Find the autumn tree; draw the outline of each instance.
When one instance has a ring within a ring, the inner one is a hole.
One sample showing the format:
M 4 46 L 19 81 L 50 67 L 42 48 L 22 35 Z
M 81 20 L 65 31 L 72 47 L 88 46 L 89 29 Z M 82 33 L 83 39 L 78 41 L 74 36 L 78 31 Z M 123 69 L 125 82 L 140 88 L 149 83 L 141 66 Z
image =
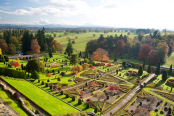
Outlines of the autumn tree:
M 2 39 L 0 39 L 0 47 L 2 51 L 3 54 L 7 53 L 9 50 L 8 51 L 8 46 L 6 42 Z
M 168 45 L 165 43 L 159 43 L 157 46 L 157 53 L 158 53 L 160 57 L 160 61 L 161 63 L 165 63 L 167 61 L 169 49 Z
M 88 63 L 84 63 L 83 65 L 82 63 L 83 70 L 85 70 L 89 68 L 89 64 Z
M 151 50 L 153 50 L 153 46 L 147 44 L 143 44 L 142 46 L 141 44 L 141 47 L 139 51 L 138 58 L 141 59 L 146 59 Z
M 55 39 L 53 42 L 54 47 L 55 45 L 55 50 L 61 52 L 63 51 L 63 47 L 61 43 L 62 42 L 57 42 Z
M 2 53 L 2 51 L 0 47 L 0 56 Z
M 78 65 L 73 67 L 72 66 L 71 70 L 73 73 L 77 73 L 82 71 L 83 69 L 84 68 L 80 65 Z
M 160 58 L 156 50 L 151 50 L 149 54 L 148 53 L 147 61 L 151 64 L 158 64 L 156 63 L 160 62 Z
M 93 60 L 94 60 L 102 62 L 105 61 L 103 62 L 108 62 L 109 61 L 108 52 L 105 50 L 101 48 L 98 48 L 95 52 L 94 51 L 92 56 Z
M 125 44 L 124 40 L 120 39 L 122 40 L 117 40 L 115 44 L 116 54 L 118 56 L 119 56 L 123 55 L 124 47 L 125 49 Z
M 40 52 L 40 47 L 37 41 L 37 39 L 32 39 L 31 42 L 31 47 L 30 47 L 32 55 L 33 54 L 39 54 Z
M 16 54 L 16 49 L 15 44 L 14 46 L 11 42 L 8 46 L 9 50 L 9 54 L 12 55 Z

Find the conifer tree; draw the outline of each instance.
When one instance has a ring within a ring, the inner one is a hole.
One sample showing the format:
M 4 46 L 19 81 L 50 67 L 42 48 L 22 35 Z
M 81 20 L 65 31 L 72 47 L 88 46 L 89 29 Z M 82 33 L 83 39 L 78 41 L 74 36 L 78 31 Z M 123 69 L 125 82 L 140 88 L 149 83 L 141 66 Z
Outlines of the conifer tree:
M 50 58 L 53 57 L 52 53 L 52 49 L 49 49 L 49 56 Z
M 141 76 L 143 73 L 143 67 L 141 66 L 139 67 L 138 76 Z
M 66 52 L 66 54 L 67 52 L 69 57 L 73 52 L 72 44 L 70 40 L 69 41 L 67 45 Z
M 157 68 L 155 72 L 156 75 L 159 75 L 160 73 L 160 63 L 158 63 Z
M 172 63 L 169 70 L 169 75 L 172 75 Z
M 165 71 L 163 71 L 162 77 L 162 81 L 166 81 L 168 76 L 166 69 Z
M 149 65 L 147 71 L 149 73 L 151 73 L 151 65 Z

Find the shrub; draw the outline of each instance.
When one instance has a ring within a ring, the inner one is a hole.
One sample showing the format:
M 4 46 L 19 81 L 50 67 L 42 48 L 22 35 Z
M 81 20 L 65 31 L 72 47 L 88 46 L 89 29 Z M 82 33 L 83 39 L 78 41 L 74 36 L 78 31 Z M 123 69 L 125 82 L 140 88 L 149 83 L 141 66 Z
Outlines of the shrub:
M 75 96 L 73 96 L 72 99 L 72 101 L 75 101 Z
M 96 107 L 94 110 L 94 113 L 97 113 L 98 111 L 98 109 Z
M 61 90 L 60 95 L 63 95 L 63 91 L 62 92 Z
M 39 110 L 36 109 L 35 112 L 35 114 L 40 114 Z
M 50 89 L 53 89 L 53 86 L 51 84 Z
M 48 82 L 50 82 L 49 78 L 47 81 Z
M 44 81 L 42 81 L 41 85 L 44 85 Z
M 44 63 L 41 61 L 35 59 L 33 60 L 29 60 L 26 66 L 26 70 L 30 72 L 36 70 L 38 72 L 44 72 Z
M 61 78 L 59 76 L 57 80 L 60 81 L 61 81 Z
M 52 77 L 51 73 L 47 73 L 49 74 L 46 74 L 46 77 Z
M 87 101 L 91 101 L 91 99 L 87 99 L 86 101 L 89 102 Z
M 86 109 L 89 109 L 89 104 L 86 104 Z
M 78 101 L 78 105 L 81 105 L 82 104 L 82 100 L 80 98 Z
M 62 77 L 65 76 L 65 72 L 61 72 L 61 74 L 60 74 Z
M 38 83 L 40 83 L 40 79 L 38 79 Z
M 17 62 L 12 62 L 11 65 L 17 67 L 19 66 L 19 63 Z
M 160 114 L 163 114 L 165 112 L 161 111 L 160 110 Z
M 0 62 L 5 62 L 6 61 L 3 55 L 1 53 L 0 58 Z
M 7 63 L 9 61 L 9 57 L 6 55 L 4 55 L 4 58 Z
M 21 99 L 20 98 L 20 94 L 17 92 L 16 91 L 13 95 L 13 98 L 17 100 Z
M 38 72 L 34 70 L 31 75 L 31 78 L 35 79 L 39 79 L 40 77 L 38 73 L 36 73 Z
M 155 112 L 158 112 L 158 109 L 155 109 Z
M 69 98 L 69 96 L 70 95 L 66 94 L 66 98 Z
M 47 83 L 46 82 L 45 87 L 48 87 L 50 85 Z
M 109 99 L 109 96 L 107 96 L 107 99 Z

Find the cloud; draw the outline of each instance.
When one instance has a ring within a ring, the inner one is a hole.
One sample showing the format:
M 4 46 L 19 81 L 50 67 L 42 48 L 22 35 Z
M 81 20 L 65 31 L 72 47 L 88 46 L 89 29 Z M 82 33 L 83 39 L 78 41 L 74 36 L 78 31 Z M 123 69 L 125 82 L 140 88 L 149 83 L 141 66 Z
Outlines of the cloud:
M 86 13 L 88 8 L 89 10 L 88 4 L 85 2 L 81 0 L 50 0 L 49 4 L 47 6 L 43 6 L 34 8 L 32 7 L 28 7 L 28 10 L 24 9 L 18 9 L 14 11 L 10 11 L 0 10 L 0 12 L 9 14 L 20 15 L 51 15 L 61 17 L 66 17 L 75 16 L 79 14 L 83 14 L 85 11 Z

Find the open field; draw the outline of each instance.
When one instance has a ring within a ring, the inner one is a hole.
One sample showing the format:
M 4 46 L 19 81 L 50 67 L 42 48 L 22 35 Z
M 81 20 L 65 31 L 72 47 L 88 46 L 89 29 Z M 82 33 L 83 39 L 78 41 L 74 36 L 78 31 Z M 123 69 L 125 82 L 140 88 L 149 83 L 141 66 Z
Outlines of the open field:
M 174 67 L 174 52 L 173 52 L 170 57 L 169 57 L 167 61 L 163 66 L 170 67 L 171 63 Z
M 31 99 L 37 104 L 39 105 L 51 114 L 53 115 L 64 114 L 74 112 L 79 112 L 79 111 L 70 106 L 54 97 L 37 87 L 30 83 L 24 80 L 18 80 L 6 79 L 4 78 L 6 81 L 18 89 L 18 90 Z
M 7 93 L 2 90 L 2 87 L 0 87 L 0 98 L 4 100 L 10 107 L 16 111 L 19 115 L 24 116 L 28 116 L 22 109 L 20 106 L 20 104 L 12 99 L 12 97 Z
M 89 32 L 87 33 L 82 33 L 78 34 L 72 33 L 68 33 L 68 35 L 64 35 L 64 33 L 56 33 L 57 37 L 56 35 L 55 40 L 57 40 L 57 41 L 62 43 L 63 47 L 67 47 L 66 46 L 68 42 L 68 38 L 67 40 L 68 36 L 71 40 L 75 40 L 75 44 L 73 44 L 73 48 L 79 51 L 83 51 L 81 52 L 85 51 L 86 43 L 91 40 L 96 39 L 98 39 L 101 34 L 103 34 L 105 37 L 109 35 L 115 36 L 116 33 L 118 37 L 121 33 L 123 36 L 128 34 L 125 32 L 110 32 L 105 34 L 103 33 Z M 138 35 L 132 33 L 129 35 L 128 36 L 133 39 L 133 38 Z M 95 34 L 95 37 L 93 37 L 93 34 Z M 46 34 L 50 34 L 52 33 L 48 33 Z M 75 38 L 77 35 L 77 39 Z M 61 35 L 61 37 L 58 36 Z M 53 37 L 53 34 L 52 35 Z

